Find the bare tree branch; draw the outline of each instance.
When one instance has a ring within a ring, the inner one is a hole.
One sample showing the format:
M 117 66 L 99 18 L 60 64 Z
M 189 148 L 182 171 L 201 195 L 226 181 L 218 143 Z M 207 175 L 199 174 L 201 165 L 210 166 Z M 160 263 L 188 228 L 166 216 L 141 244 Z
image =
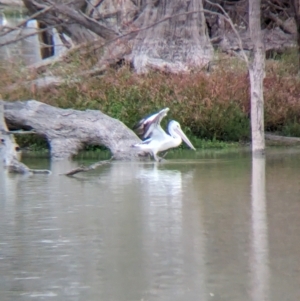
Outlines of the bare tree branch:
M 67 16 L 86 28 L 95 33 L 99 36 L 105 39 L 110 39 L 114 38 L 119 35 L 115 32 L 115 31 L 104 26 L 103 26 L 96 21 L 94 19 L 90 18 L 82 12 L 80 11 L 75 11 L 73 10 L 69 7 L 65 5 L 61 4 L 59 5 L 49 0 L 45 1 L 50 4 L 54 7 L 55 7 L 56 11 L 63 15 Z
M 42 15 L 47 12 L 53 8 L 53 6 L 48 6 L 50 7 L 47 7 L 42 10 L 37 12 L 30 16 L 26 19 L 17 24 L 14 28 L 10 28 L 10 30 L 6 31 L 5 32 L 0 34 L 0 37 L 2 37 L 12 32 L 17 28 L 21 28 L 22 27 L 29 21 L 36 18 L 37 17 Z M 3 30 L 4 29 L 8 27 L 4 26 L 1 29 Z
M 293 34 L 293 33 L 288 26 L 286 26 L 284 22 L 274 14 L 272 12 L 268 11 L 264 13 L 264 15 L 271 19 L 273 21 L 280 27 L 284 30 L 283 31 L 289 34 Z
M 62 25 L 63 24 L 60 24 L 56 25 L 55 27 L 55 25 L 47 27 L 47 28 L 40 29 L 36 31 L 29 34 L 19 36 L 19 37 L 12 40 L 1 43 L 0 42 L 0 47 L 5 46 L 12 44 L 13 44 L 20 41 L 32 36 L 36 35 L 36 34 L 44 32 L 50 29 L 52 29 Z M 71 24 L 69 23 L 63 23 L 66 25 Z
M 248 69 L 249 67 L 249 63 L 248 58 L 243 48 L 242 41 L 240 36 L 233 23 L 231 19 L 227 13 L 223 8 L 222 6 L 216 3 L 212 3 L 212 2 L 208 0 L 204 0 L 208 3 L 213 6 L 217 7 L 221 10 L 224 15 L 224 17 L 222 14 L 218 14 L 218 15 L 223 16 L 226 21 L 227 22 L 229 23 L 236 36 L 237 37 L 239 46 L 243 57 L 245 62 L 246 62 Z M 208 13 L 210 13 L 209 11 Z

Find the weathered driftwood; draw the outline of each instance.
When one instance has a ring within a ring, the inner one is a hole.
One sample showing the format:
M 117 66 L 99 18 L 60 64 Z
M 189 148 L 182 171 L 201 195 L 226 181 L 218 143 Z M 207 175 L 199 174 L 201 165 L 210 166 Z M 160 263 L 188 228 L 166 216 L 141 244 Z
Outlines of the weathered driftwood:
M 139 158 L 144 155 L 131 146 L 140 141 L 133 131 L 128 128 L 121 122 L 104 114 L 100 111 L 92 110 L 81 111 L 70 109 L 61 109 L 33 100 L 26 101 L 5 102 L 4 108 L 4 112 L 7 123 L 15 128 L 28 129 L 33 129 L 37 134 L 46 137 L 51 149 L 51 154 L 53 158 L 68 158 L 77 153 L 86 145 L 102 145 L 108 148 L 116 160 L 127 160 Z
M 3 102 L 0 102 L 0 160 L 1 165 L 11 173 L 18 173 L 22 174 L 31 173 L 39 173 L 48 174 L 51 172 L 47 170 L 41 170 L 31 169 L 24 164 L 19 161 L 20 157 L 20 148 L 16 143 L 13 135 L 9 132 L 6 124 L 4 118 L 4 111 Z

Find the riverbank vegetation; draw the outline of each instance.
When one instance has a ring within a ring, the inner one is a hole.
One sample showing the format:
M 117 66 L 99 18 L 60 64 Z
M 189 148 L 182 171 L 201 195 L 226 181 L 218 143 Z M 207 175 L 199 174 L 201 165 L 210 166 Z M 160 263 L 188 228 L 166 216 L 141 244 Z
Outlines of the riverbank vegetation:
M 35 23 L 32 34 L 38 33 L 41 56 L 45 60 L 29 66 L 24 66 L 16 59 L 12 62 L 0 62 L 0 92 L 4 100 L 22 100 L 35 99 L 61 108 L 96 109 L 122 121 L 131 128 L 141 117 L 165 107 L 171 107 L 169 118 L 178 120 L 196 147 L 223 147 L 237 143 L 248 143 L 250 139 L 250 115 L 258 117 L 252 128 L 263 137 L 262 128 L 270 132 L 300 137 L 299 115 L 299 62 L 300 32 L 298 32 L 300 16 L 297 1 L 256 1 L 256 19 L 250 14 L 251 9 L 245 1 L 192 1 L 190 5 L 179 0 L 174 1 L 166 0 L 158 1 L 154 8 L 150 2 L 124 0 L 121 6 L 118 1 L 104 0 L 96 4 L 92 1 L 41 1 L 23 0 L 29 20 L 35 18 Z M 252 60 L 257 49 L 264 49 L 257 66 L 264 66 L 264 53 L 267 57 L 264 96 L 261 89 L 263 73 L 256 67 L 255 79 L 259 74 L 261 81 L 253 86 Z M 1 28 L 2 36 L 9 35 L 12 31 L 26 28 L 26 21 L 22 21 L 14 28 L 7 26 Z M 45 145 L 34 136 L 22 138 L 22 146 Z M 61 56 L 53 56 L 57 45 L 63 46 L 65 53 Z M 264 44 L 259 36 L 249 36 L 250 32 L 257 32 L 263 30 Z M 250 113 L 250 100 L 249 73 L 251 78 L 251 96 L 255 101 Z M 0 44 L 4 46 L 16 42 L 20 39 L 18 34 L 16 39 Z M 263 106 L 265 110 L 265 126 L 259 117 L 264 115 Z M 261 20 L 261 27 L 250 27 Z
M 64 83 L 57 86 L 53 85 L 43 89 L 37 89 L 34 85 L 22 86 L 24 79 L 33 80 L 39 76 L 37 72 L 24 67 L 16 63 L 2 62 L 0 66 L 0 89 L 4 100 L 20 100 L 37 99 L 48 104 L 64 108 L 85 109 L 98 109 L 107 114 L 122 121 L 130 128 L 142 117 L 165 107 L 171 107 L 168 118 L 178 120 L 185 131 L 197 148 L 215 147 L 220 148 L 236 145 L 223 142 L 250 142 L 250 109 L 248 72 L 239 59 L 220 54 L 209 72 L 198 72 L 178 75 L 159 72 L 152 72 L 143 75 L 139 75 L 132 71 L 129 65 L 124 65 L 108 70 L 105 74 L 94 77 L 86 76 L 77 77 L 78 81 L 68 81 L 68 77 L 74 79 L 74 74 L 88 70 L 93 64 L 93 57 L 76 51 L 63 62 L 53 65 L 47 69 L 47 74 L 58 75 L 65 79 Z M 283 55 L 267 60 L 266 75 L 264 82 L 265 94 L 265 130 L 291 136 L 300 137 L 300 103 L 298 99 L 300 92 L 300 85 L 295 62 L 297 55 L 296 50 L 289 50 Z M 22 145 L 37 148 L 46 146 L 45 142 L 37 141 L 35 136 L 29 136 L 19 141 Z M 13 90 L 9 91 L 9 86 L 14 86 Z

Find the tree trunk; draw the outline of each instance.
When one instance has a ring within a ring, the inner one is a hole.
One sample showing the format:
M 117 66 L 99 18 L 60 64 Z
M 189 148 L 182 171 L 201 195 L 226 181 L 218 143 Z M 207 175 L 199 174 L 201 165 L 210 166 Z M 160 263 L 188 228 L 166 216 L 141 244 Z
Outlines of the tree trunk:
M 260 6 L 261 2 L 260 0 L 250 0 L 249 3 L 249 23 L 250 35 L 253 45 L 253 50 L 251 51 L 250 60 L 249 70 L 251 91 L 251 120 L 252 142 L 252 152 L 263 152 L 265 148 L 264 125 L 264 109 L 263 86 L 263 81 L 265 73 L 265 51 L 262 37 L 261 24 L 260 20 L 261 16 Z
M 134 43 L 132 55 L 134 66 L 138 73 L 142 73 L 146 72 L 151 68 L 169 71 L 177 73 L 187 71 L 193 68 L 201 68 L 207 65 L 211 60 L 213 53 L 213 49 L 206 31 L 206 26 L 202 0 L 193 0 L 189 1 L 175 0 L 161 0 L 157 1 L 148 1 L 141 15 L 138 20 L 141 24 L 140 28 L 151 27 L 140 31 Z M 196 11 L 198 13 L 190 13 Z
M 7 123 L 17 128 L 32 129 L 39 135 L 46 137 L 51 149 L 51 154 L 53 158 L 68 158 L 75 154 L 86 145 L 102 145 L 107 147 L 111 152 L 115 159 L 124 160 L 136 159 L 143 154 L 136 149 L 131 147 L 134 144 L 140 142 L 139 138 L 121 122 L 106 115 L 99 111 L 93 110 L 80 111 L 71 109 L 62 109 L 53 107 L 34 100 L 22 102 L 5 102 L 5 116 Z

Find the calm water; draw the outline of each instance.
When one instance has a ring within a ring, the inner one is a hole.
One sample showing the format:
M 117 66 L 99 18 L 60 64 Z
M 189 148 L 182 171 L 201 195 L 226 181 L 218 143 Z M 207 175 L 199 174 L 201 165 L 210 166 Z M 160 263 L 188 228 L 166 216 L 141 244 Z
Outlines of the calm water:
M 59 174 L 74 168 L 79 162 L 50 162 L 44 159 L 30 159 L 25 162 L 32 167 L 51 168 L 53 175 L 25 176 L 0 174 L 0 300 L 79 300 L 132 301 L 151 300 L 168 301 L 197 300 L 260 301 L 264 300 L 277 301 L 300 300 L 300 187 L 299 182 L 300 160 L 300 149 L 276 149 L 268 151 L 266 160 L 259 158 L 252 160 L 248 152 L 218 153 L 197 153 L 192 159 L 172 159 L 163 164 L 130 162 L 116 162 L 89 173 L 83 173 L 71 178 Z

